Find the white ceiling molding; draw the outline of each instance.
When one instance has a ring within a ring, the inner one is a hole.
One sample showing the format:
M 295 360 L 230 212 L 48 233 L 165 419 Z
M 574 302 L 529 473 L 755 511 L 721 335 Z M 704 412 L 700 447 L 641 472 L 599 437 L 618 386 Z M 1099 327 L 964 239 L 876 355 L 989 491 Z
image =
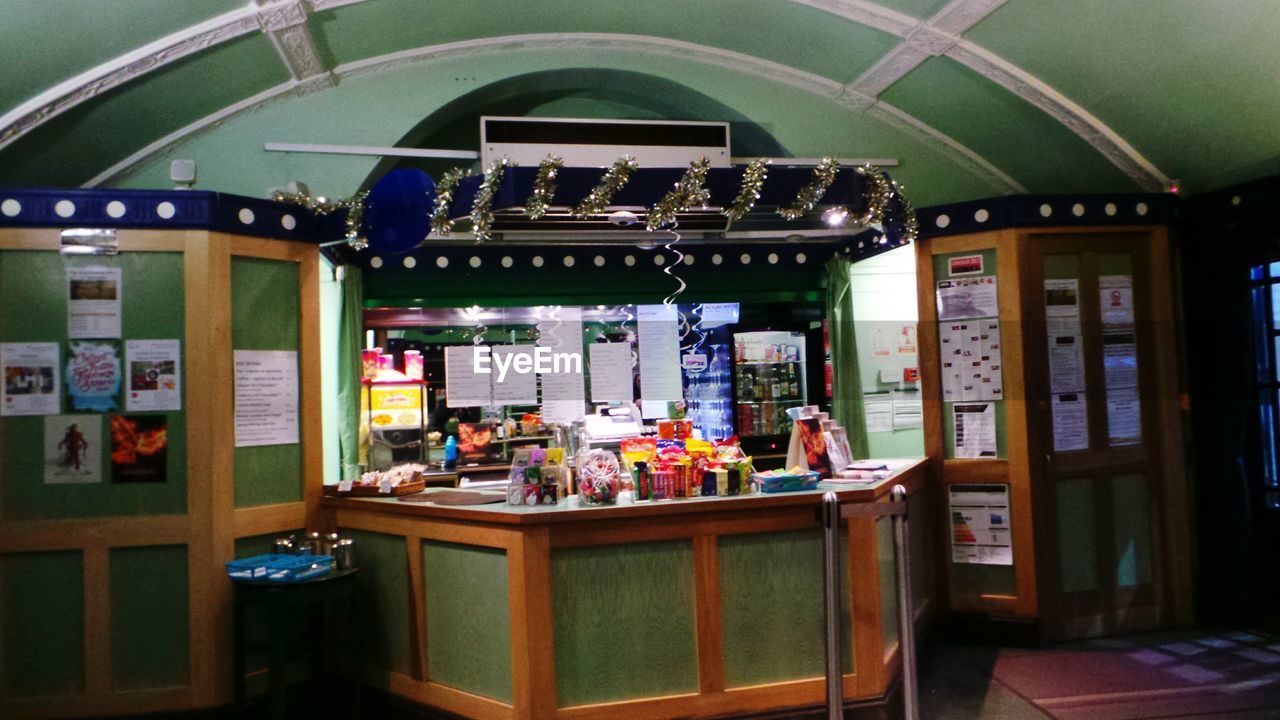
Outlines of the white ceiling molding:
M 897 35 L 905 39 L 845 88 L 840 102 L 854 110 L 870 108 L 880 94 L 931 56 L 944 55 L 979 73 L 1052 117 L 1087 142 L 1143 189 L 1160 192 L 1169 185 L 1171 179 L 1105 123 L 1040 79 L 976 44 L 963 39 L 961 35 L 1004 4 L 1008 0 L 954 0 L 925 22 L 858 0 L 791 0 L 795 3 L 811 7 Z
M 266 6 L 259 16 L 263 29 L 267 34 L 293 79 L 300 80 L 321 76 L 328 76 L 328 71 L 321 59 L 307 25 L 307 11 L 301 0 Z
M 921 23 L 917 18 L 880 5 L 862 0 L 790 0 L 794 3 L 811 7 L 822 11 L 875 29 L 904 38 L 909 32 Z
M 268 34 L 290 73 L 295 79 L 305 79 L 327 74 L 305 25 L 305 8 L 300 0 L 264 1 L 257 5 L 248 5 L 183 29 L 95 67 L 56 85 L 22 103 L 0 117 L 0 150 L 43 123 L 80 104 L 120 85 L 195 53 L 257 31 Z M 312 0 L 311 7 L 318 9 L 351 4 L 366 0 Z
M 972 43 L 963 40 L 945 54 L 953 59 L 1008 90 L 1049 115 L 1081 137 L 1129 177 L 1140 187 L 1150 192 L 1163 192 L 1172 180 L 1118 134 L 1098 118 L 1042 81 L 996 55 Z
M 960 40 L 959 35 L 1002 5 L 1007 0 L 953 0 L 930 19 L 911 28 L 904 34 L 901 42 L 847 86 L 848 92 L 875 98 L 931 57 L 942 55 L 957 45 Z
M 367 0 L 307 0 L 314 13 L 360 3 Z
M 404 65 L 517 50 L 604 49 L 641 52 L 651 55 L 662 55 L 719 67 L 774 81 L 849 107 L 846 88 L 836 81 L 771 61 L 722 49 L 659 37 L 611 34 L 583 33 L 579 34 L 541 34 L 491 37 L 422 47 L 365 59 L 338 66 L 331 72 L 336 78 L 351 77 Z M 950 158 L 971 173 L 1007 193 L 1026 192 L 1022 186 L 969 148 L 899 109 L 875 102 L 868 113 Z M 234 115 L 279 98 L 290 90 L 301 89 L 298 83 L 289 83 L 223 109 L 166 136 L 112 166 L 86 183 L 89 188 L 125 175 L 154 155 L 167 152 L 171 146 L 213 129 Z

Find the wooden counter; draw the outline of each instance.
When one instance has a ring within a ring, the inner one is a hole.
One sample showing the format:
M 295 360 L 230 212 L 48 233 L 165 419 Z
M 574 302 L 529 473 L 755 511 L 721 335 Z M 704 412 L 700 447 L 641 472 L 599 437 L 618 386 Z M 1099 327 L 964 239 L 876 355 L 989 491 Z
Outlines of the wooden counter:
M 700 498 L 599 507 L 494 505 L 458 507 L 375 498 L 326 498 L 322 503 L 332 525 L 356 541 L 357 562 L 361 565 L 369 682 L 392 693 L 470 718 L 653 718 L 718 716 L 819 705 L 823 700 L 821 542 L 816 509 L 829 488 L 847 502 L 884 502 L 895 484 L 908 487 L 914 544 L 925 542 L 924 462 L 902 461 L 892 478 L 866 485 L 822 485 L 815 491 L 727 498 Z M 897 623 L 892 541 L 889 518 L 859 517 L 843 527 L 845 698 L 868 701 L 883 697 L 897 670 Z M 930 553 L 915 552 L 916 617 L 928 610 Z

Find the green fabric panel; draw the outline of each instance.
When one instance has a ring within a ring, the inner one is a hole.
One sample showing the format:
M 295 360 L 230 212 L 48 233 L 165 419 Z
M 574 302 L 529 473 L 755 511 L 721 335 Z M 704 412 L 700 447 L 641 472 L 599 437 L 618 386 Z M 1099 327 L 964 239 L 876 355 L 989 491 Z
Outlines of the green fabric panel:
M 692 542 L 686 540 L 557 550 L 552 553 L 552 596 L 558 707 L 696 692 L 698 687 Z
M 1094 510 L 1094 490 L 1092 477 L 1068 480 L 1061 480 L 1055 483 L 1057 514 L 1056 520 L 1059 546 L 1058 558 L 1061 564 L 1061 592 L 1068 592 L 1093 590 L 1098 588 L 1096 533 Z
M 1051 254 L 1042 256 L 1044 279 L 1074 279 L 1080 277 L 1080 256 L 1076 254 Z
M 338 375 L 339 439 L 343 478 L 347 477 L 349 466 L 359 464 L 360 407 L 362 364 L 360 352 L 364 345 L 363 300 L 364 273 L 357 265 L 345 265 L 342 286 L 342 303 L 337 354 Z
M 233 256 L 231 263 L 232 311 L 232 349 L 298 351 L 300 340 L 300 306 L 298 265 L 292 262 Z M 301 444 L 237 447 L 234 453 L 234 494 L 236 507 L 244 507 L 301 501 L 303 497 Z M 309 428 L 300 422 L 300 433 L 319 432 L 320 428 Z
M 422 547 L 426 593 L 426 619 L 427 675 L 431 681 L 509 703 L 512 697 L 509 594 L 507 556 L 500 550 L 424 540 Z
M 1145 477 L 1138 474 L 1115 476 L 1112 480 L 1112 494 L 1114 506 L 1114 528 L 1116 553 L 1116 579 L 1119 588 L 1150 583 L 1152 579 L 1152 554 L 1150 516 L 1151 501 Z
M 824 676 L 824 657 L 822 537 L 817 530 L 722 536 L 718 539 L 725 675 L 727 688 Z M 850 595 L 846 533 L 841 540 L 842 653 L 845 673 L 853 670 Z
M 109 564 L 112 676 L 113 689 L 124 690 L 185 686 L 189 684 L 188 550 L 185 545 L 115 548 L 109 550 Z
M 113 257 L 64 259 L 59 253 L 38 251 L 0 251 L 0 342 L 59 342 L 63 369 L 67 356 L 67 314 L 65 268 L 71 266 L 105 266 L 122 268 L 122 337 L 118 348 L 123 369 L 125 339 L 184 339 L 183 256 L 177 253 L 126 253 Z M 186 426 L 183 412 L 166 413 L 168 420 L 167 483 L 135 483 L 115 484 L 111 482 L 109 417 L 102 415 L 102 438 L 88 438 L 90 455 L 98 457 L 103 467 L 101 484 L 46 485 L 43 481 L 44 417 L 0 417 L 5 452 L 0 457 L 0 485 L 4 519 L 39 519 L 180 513 L 186 512 Z M 62 406 L 69 407 L 64 381 Z
M 18 698 L 75 695 L 84 692 L 84 615 L 83 556 L 78 550 L 0 555 L 0 668 L 0 695 L 7 699 Z
M 993 276 L 997 274 L 997 253 L 995 249 L 935 255 L 933 259 L 935 282 L 952 279 L 948 262 L 951 258 L 963 256 L 980 255 L 983 259 L 983 274 L 963 277 L 978 277 Z M 943 402 L 942 407 L 943 416 L 944 458 L 955 458 L 953 403 Z M 997 458 L 1007 458 L 1007 440 L 1006 427 L 1007 413 L 1004 401 L 995 401 Z
M 360 609 L 356 622 L 361 654 L 364 660 L 373 666 L 407 674 L 412 671 L 410 644 L 410 595 L 406 538 L 394 535 L 353 530 L 339 529 L 343 537 L 353 539 L 356 564 L 360 568 L 358 605 Z
M 1132 256 L 1128 253 L 1105 253 L 1097 255 L 1099 275 L 1130 275 L 1133 273 L 1132 264 Z
M 826 265 L 826 314 L 832 366 L 832 417 L 847 430 L 850 448 L 854 458 L 860 459 L 870 457 L 865 418 L 865 412 L 852 304 L 850 267 L 852 263 L 845 257 L 832 257 Z
M 882 633 L 883 645 L 886 650 L 898 642 L 900 627 L 898 616 L 898 602 L 896 582 L 896 553 L 894 545 L 894 536 L 891 518 L 881 517 L 876 520 L 877 552 L 877 566 L 880 584 Z

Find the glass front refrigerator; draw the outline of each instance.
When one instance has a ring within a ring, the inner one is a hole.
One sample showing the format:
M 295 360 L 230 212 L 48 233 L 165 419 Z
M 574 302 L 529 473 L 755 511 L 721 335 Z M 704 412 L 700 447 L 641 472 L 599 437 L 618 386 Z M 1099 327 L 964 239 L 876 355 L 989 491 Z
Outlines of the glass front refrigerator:
M 808 404 L 808 374 L 806 368 L 806 346 L 808 339 L 805 333 L 785 330 L 764 330 L 737 333 L 733 336 L 734 348 L 734 380 L 735 422 L 738 433 L 742 441 L 781 439 L 785 450 L 785 436 L 790 434 L 793 424 L 786 410 Z

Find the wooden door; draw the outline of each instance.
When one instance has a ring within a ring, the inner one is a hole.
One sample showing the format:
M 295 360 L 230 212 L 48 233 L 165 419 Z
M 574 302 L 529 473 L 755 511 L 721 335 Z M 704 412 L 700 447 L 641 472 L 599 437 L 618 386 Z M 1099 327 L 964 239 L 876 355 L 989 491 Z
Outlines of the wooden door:
M 1154 356 L 1155 339 L 1168 329 L 1155 327 L 1152 304 L 1149 233 L 1113 234 L 1030 235 L 1023 269 L 1029 439 L 1037 538 L 1037 570 L 1043 638 L 1050 641 L 1151 629 L 1165 622 L 1161 564 L 1163 457 L 1158 363 L 1172 363 L 1174 359 Z

